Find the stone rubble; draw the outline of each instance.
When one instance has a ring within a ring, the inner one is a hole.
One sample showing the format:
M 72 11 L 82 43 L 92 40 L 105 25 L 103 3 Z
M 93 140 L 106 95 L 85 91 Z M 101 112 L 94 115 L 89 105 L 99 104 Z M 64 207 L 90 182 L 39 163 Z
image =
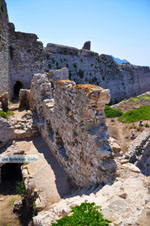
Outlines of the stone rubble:
M 31 111 L 29 110 L 23 114 L 21 119 L 14 119 L 14 118 L 12 115 L 9 120 L 3 119 L 5 118 L 0 117 L 0 148 L 7 144 L 10 141 L 17 139 L 21 139 L 33 137 L 39 135 L 39 133 L 37 125 L 37 121 L 33 116 Z
M 130 162 L 136 165 L 141 171 L 144 175 L 149 176 L 150 176 L 150 131 L 144 131 L 128 146 L 128 150 L 125 156 L 125 158 L 129 159 L 129 163 Z
M 76 205 L 80 205 L 83 202 L 94 202 L 98 205 L 102 206 L 102 212 L 106 218 L 112 221 L 110 225 L 114 226 L 118 225 L 123 226 L 136 225 L 145 226 L 149 226 L 150 214 L 150 177 L 145 177 L 138 173 L 131 171 L 130 167 L 126 163 L 122 168 L 121 176 L 117 178 L 113 185 L 107 185 L 98 191 L 94 191 L 89 195 L 81 195 L 75 196 L 71 198 L 67 198 L 62 200 L 58 203 L 53 205 L 48 211 L 41 211 L 38 215 L 33 218 L 34 224 L 36 226 L 47 226 L 54 222 L 59 218 L 70 213 L 70 208 Z

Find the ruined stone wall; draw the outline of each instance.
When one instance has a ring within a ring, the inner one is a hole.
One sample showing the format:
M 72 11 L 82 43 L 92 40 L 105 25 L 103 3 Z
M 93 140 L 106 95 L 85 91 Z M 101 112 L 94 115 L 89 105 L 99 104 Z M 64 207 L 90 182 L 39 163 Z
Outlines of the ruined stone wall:
M 5 119 L 1 117 L 0 118 L 0 148 L 9 142 L 9 141 L 14 139 L 15 137 L 14 129 L 11 123 Z
M 11 89 L 11 96 L 13 96 L 13 91 L 16 81 L 18 81 L 22 83 L 22 88 L 30 88 L 31 81 L 34 73 L 37 73 L 42 71 L 43 63 L 43 47 L 42 43 L 38 42 L 37 39 L 38 38 L 35 34 L 31 34 L 19 32 L 15 32 L 15 28 L 13 24 L 9 22 L 9 73 Z
M 150 69 L 147 67 L 136 66 L 129 64 L 125 64 L 119 65 L 115 62 L 111 56 L 105 55 L 103 54 L 99 56 L 97 53 L 87 50 L 82 49 L 80 50 L 75 48 L 53 44 L 48 44 L 44 50 L 45 54 L 44 61 L 44 70 L 48 71 L 51 69 L 58 69 L 62 67 L 68 67 L 69 71 L 69 78 L 74 81 L 78 84 L 83 83 L 87 83 L 98 85 L 104 88 L 110 89 L 112 103 L 118 102 L 123 99 L 138 95 L 149 90 L 150 84 Z
M 4 0 L 0 0 L 0 96 L 4 92 L 8 91 L 8 27 L 7 25 L 8 21 L 8 17 L 7 13 L 6 4 Z
M 100 183 L 104 184 L 113 180 L 116 166 L 112 156 L 111 150 L 108 141 L 108 134 L 105 122 L 104 107 L 106 103 L 109 103 L 110 97 L 108 91 L 96 86 L 87 84 L 85 85 L 76 85 L 75 82 L 68 80 L 60 80 L 55 82 L 55 89 L 53 89 L 49 78 L 49 74 L 36 74 L 33 79 L 31 85 L 31 102 L 32 109 L 36 110 L 39 118 L 39 128 L 41 133 L 51 150 L 67 173 L 78 186 L 87 186 L 93 184 Z

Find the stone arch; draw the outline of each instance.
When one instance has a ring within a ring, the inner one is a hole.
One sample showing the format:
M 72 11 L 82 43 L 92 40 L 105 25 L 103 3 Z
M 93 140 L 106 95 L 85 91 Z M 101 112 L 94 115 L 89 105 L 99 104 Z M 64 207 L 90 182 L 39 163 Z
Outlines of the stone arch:
M 15 97 L 19 97 L 19 93 L 20 89 L 24 88 L 23 87 L 23 85 L 20 81 L 16 81 L 14 85 L 14 95 Z

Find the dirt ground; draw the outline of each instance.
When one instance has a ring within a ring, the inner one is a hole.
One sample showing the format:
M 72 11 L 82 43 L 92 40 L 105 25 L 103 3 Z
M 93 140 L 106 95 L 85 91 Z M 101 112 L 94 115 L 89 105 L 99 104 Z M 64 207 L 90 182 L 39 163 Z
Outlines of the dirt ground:
M 13 205 L 16 200 L 20 200 L 22 198 L 18 195 L 0 195 L 0 226 L 20 226 L 20 223 L 18 218 L 16 214 L 14 213 L 13 212 Z
M 139 122 L 131 123 L 127 123 L 119 122 L 116 117 L 112 119 L 108 118 L 107 117 L 106 122 L 108 129 L 110 138 L 111 137 L 113 137 L 120 146 L 123 153 L 126 153 L 128 145 L 134 140 L 132 139 L 131 138 L 131 134 L 133 130 L 136 134 L 137 137 L 141 132 L 146 131 L 150 131 L 150 128 L 146 128 L 145 126 L 141 127 L 139 126 Z M 150 120 L 145 120 L 147 121 L 143 121 L 143 124 L 149 124 L 150 127 Z
M 139 122 L 129 123 L 118 122 L 117 118 L 107 118 L 106 121 L 109 132 L 109 136 L 114 138 L 116 141 L 120 146 L 123 153 L 126 153 L 128 145 L 133 141 L 131 138 L 131 133 L 134 131 L 136 134 L 137 137 L 141 132 L 146 131 L 150 131 L 150 120 L 147 120 L 143 121 L 143 125 L 145 126 L 140 127 L 139 124 Z M 141 96 L 137 97 L 131 98 L 125 101 L 123 101 L 113 106 L 114 108 L 118 108 L 119 109 L 123 112 L 127 112 L 129 110 L 138 108 L 142 106 L 149 105 L 150 105 L 150 97 L 149 93 L 144 95 L 146 98 L 146 99 L 139 97 Z

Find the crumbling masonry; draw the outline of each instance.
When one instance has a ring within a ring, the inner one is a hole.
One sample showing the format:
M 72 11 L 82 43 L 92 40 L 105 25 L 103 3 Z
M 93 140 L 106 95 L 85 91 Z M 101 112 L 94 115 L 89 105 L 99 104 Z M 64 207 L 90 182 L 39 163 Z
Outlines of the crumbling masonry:
M 94 85 L 89 85 L 85 84 L 81 85 L 76 85 L 75 82 L 68 80 L 58 80 L 52 85 L 51 81 L 52 74 L 57 72 L 52 72 L 49 74 L 36 74 L 33 79 L 31 85 L 31 92 L 30 94 L 31 98 L 30 103 L 32 110 L 36 110 L 39 120 L 39 129 L 44 139 L 47 143 L 53 153 L 68 174 L 78 186 L 82 187 L 94 184 L 104 184 L 114 181 L 116 165 L 113 159 L 110 147 L 108 141 L 108 134 L 105 122 L 104 108 L 105 104 L 109 103 L 110 99 L 109 91 Z M 67 76 L 67 70 L 66 72 L 66 78 Z

